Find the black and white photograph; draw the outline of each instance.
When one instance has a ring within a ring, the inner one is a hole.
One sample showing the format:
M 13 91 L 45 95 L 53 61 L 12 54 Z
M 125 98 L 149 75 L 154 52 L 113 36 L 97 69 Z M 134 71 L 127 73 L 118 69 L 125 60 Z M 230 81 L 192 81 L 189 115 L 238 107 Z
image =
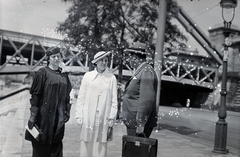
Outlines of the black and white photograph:
M 0 0 L 0 157 L 240 157 L 240 0 Z

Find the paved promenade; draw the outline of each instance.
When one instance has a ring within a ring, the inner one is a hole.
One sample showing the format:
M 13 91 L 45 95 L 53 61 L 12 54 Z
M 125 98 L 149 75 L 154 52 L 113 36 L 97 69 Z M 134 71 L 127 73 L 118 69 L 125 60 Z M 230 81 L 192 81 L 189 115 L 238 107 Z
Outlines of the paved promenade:
M 1 101 L 10 101 L 15 102 L 13 106 L 7 111 L 6 103 L 1 103 L 0 110 L 5 109 L 5 112 L 0 112 L 1 117 L 1 122 L 0 135 L 1 139 L 0 152 L 1 153 L 0 157 L 31 157 L 31 145 L 29 141 L 24 140 L 24 126 L 27 121 L 29 117 L 29 97 L 28 91 L 24 91 L 17 95 L 19 96 L 6 100 Z M 212 152 L 214 146 L 199 143 L 187 136 L 178 134 L 174 132 L 167 130 L 163 129 L 152 133 L 151 138 L 158 138 L 158 157 L 238 157 L 231 153 L 223 155 L 224 154 L 217 154 Z M 64 157 L 79 157 L 79 129 L 74 118 L 75 108 L 75 104 L 73 104 L 71 112 L 71 117 L 70 121 L 66 125 L 66 129 L 65 136 L 63 141 L 64 153 Z M 114 140 L 108 143 L 108 153 L 107 157 L 121 157 L 122 143 L 122 136 L 126 134 L 125 127 L 122 123 L 116 123 L 114 130 Z M 11 130 L 7 130 L 10 126 Z M 11 124 L 7 123 L 11 121 Z

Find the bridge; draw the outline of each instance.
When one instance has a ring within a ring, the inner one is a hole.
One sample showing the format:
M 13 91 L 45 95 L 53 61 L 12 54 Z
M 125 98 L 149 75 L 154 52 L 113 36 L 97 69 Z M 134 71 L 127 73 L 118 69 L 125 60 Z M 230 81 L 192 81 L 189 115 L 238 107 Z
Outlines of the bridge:
M 36 71 L 40 68 L 46 65 L 45 54 L 47 48 L 51 46 L 58 46 L 64 48 L 66 46 L 62 40 L 27 34 L 23 33 L 4 30 L 0 30 L 0 69 L 0 74 L 20 74 L 32 72 Z M 195 86 L 199 86 L 212 89 L 214 89 L 217 82 L 218 74 L 217 76 L 218 66 L 210 57 L 209 61 L 213 64 L 209 66 L 208 64 L 198 62 L 201 56 L 192 54 L 191 55 L 187 52 L 175 51 L 175 52 L 184 54 L 188 57 L 195 57 L 195 60 L 192 60 L 192 62 L 188 62 L 186 57 L 185 59 L 174 57 L 174 50 L 171 54 L 166 54 L 163 61 L 162 80 L 174 82 L 178 82 Z M 78 73 L 83 74 L 89 70 L 88 57 L 79 59 L 79 56 L 83 53 L 80 48 L 72 48 L 68 51 L 71 53 L 69 58 L 65 62 L 67 72 Z M 133 71 L 129 68 L 123 70 L 123 76 L 131 76 Z M 114 74 L 118 75 L 118 67 L 113 67 L 112 59 L 110 68 Z
M 194 103 L 200 104 L 206 100 L 206 95 L 215 90 L 218 83 L 219 74 L 218 73 L 219 67 L 222 63 L 222 59 L 221 54 L 210 41 L 208 37 L 196 25 L 183 9 L 180 6 L 178 15 L 176 18 L 180 23 L 187 30 L 209 55 L 210 56 L 202 56 L 193 51 L 183 50 L 174 50 L 170 52 L 163 52 L 164 57 L 162 61 L 162 72 L 161 79 L 163 92 L 161 92 L 161 103 L 170 104 L 177 102 L 184 104 L 189 97 Z M 83 54 L 81 47 L 70 47 L 63 42 L 63 40 L 28 34 L 0 29 L 0 75 L 7 74 L 24 74 L 36 71 L 47 64 L 45 53 L 47 48 L 51 46 L 57 46 L 63 49 L 68 49 L 68 55 L 65 59 L 64 62 L 66 66 L 66 70 L 71 74 L 75 73 L 82 75 L 89 70 L 89 65 L 88 56 Z M 130 77 L 133 72 L 126 64 L 121 74 L 126 77 Z M 113 64 L 113 56 L 110 64 L 110 68 L 115 75 L 118 76 L 118 65 Z M 171 95 L 174 95 L 175 99 L 171 99 Z M 204 100 L 199 100 L 205 97 Z

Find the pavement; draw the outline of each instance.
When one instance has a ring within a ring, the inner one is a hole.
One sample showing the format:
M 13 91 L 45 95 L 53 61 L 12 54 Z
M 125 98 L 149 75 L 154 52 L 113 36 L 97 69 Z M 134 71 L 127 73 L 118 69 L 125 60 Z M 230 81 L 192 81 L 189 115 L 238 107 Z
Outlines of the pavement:
M 24 127 L 29 117 L 29 106 L 30 108 L 29 100 L 30 96 L 27 89 L 16 95 L 1 100 L 0 107 L 0 120 L 1 125 L 0 130 L 0 157 L 31 157 L 32 150 L 31 145 L 29 141 L 24 140 L 24 134 L 25 130 Z M 182 135 L 169 130 L 163 129 L 161 130 L 154 130 L 150 138 L 154 138 L 158 139 L 158 157 L 240 157 L 233 154 L 231 152 L 227 154 L 212 153 L 213 147 L 206 144 L 200 143 L 185 135 Z M 79 147 L 80 143 L 79 136 L 79 128 L 74 118 L 75 110 L 75 102 L 72 107 L 71 113 L 71 117 L 69 121 L 66 125 L 65 134 L 63 141 L 63 149 L 64 157 L 79 157 Z M 118 121 L 115 125 L 113 135 L 113 141 L 108 143 L 108 152 L 107 157 L 121 157 L 122 153 L 122 136 L 126 134 L 125 125 Z

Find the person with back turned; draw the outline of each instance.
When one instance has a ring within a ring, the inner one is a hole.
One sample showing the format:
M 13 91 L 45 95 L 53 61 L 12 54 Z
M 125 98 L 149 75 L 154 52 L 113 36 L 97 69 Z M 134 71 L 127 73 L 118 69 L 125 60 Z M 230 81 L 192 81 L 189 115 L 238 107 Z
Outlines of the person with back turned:
M 126 84 L 124 94 L 122 108 L 123 121 L 126 126 L 127 132 L 128 135 L 150 137 L 153 129 L 157 124 L 156 100 L 157 84 L 157 76 L 152 66 L 146 62 L 147 53 L 146 50 L 146 45 L 142 43 L 136 42 L 129 48 L 124 51 L 129 55 L 129 62 L 130 66 L 134 69 L 134 74 Z

